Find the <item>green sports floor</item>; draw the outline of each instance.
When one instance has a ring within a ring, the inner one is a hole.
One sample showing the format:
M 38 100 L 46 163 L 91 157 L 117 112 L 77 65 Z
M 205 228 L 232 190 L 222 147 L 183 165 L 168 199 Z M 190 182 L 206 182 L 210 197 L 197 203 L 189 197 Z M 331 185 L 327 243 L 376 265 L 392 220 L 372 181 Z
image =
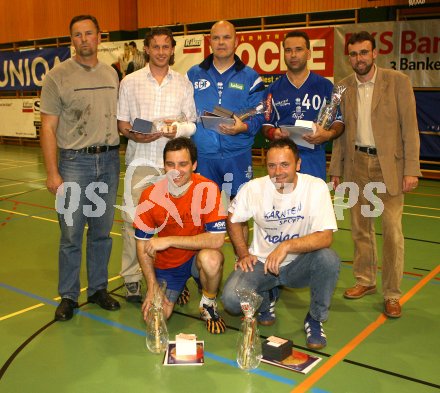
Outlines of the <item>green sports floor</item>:
M 171 337 L 181 332 L 194 333 L 205 342 L 205 364 L 201 367 L 166 367 L 162 365 L 163 356 L 149 353 L 145 345 L 145 333 L 139 305 L 127 304 L 123 298 L 122 279 L 118 276 L 122 244 L 120 214 L 116 216 L 112 232 L 113 249 L 109 267 L 109 289 L 121 303 L 121 310 L 114 312 L 104 311 L 94 304 L 87 304 L 85 292 L 86 280 L 84 263 L 81 275 L 83 289 L 78 312 L 70 322 L 53 322 L 53 315 L 58 302 L 57 285 L 58 276 L 57 259 L 59 232 L 53 197 L 45 188 L 45 173 L 40 148 L 0 145 L 0 393 L 94 392 L 164 392 L 255 393 L 259 392 L 370 393 L 431 393 L 440 390 L 440 182 L 422 180 L 418 190 L 406 196 L 403 220 L 405 237 L 405 272 L 402 284 L 403 317 L 392 321 L 383 315 L 379 281 L 379 293 L 356 300 L 346 300 L 341 296 L 345 288 L 352 285 L 352 247 L 348 211 L 344 220 L 338 221 L 339 231 L 335 234 L 333 246 L 342 259 L 341 273 L 334 296 L 329 319 L 324 325 L 328 340 L 325 350 L 314 352 L 323 359 L 311 372 L 305 375 L 264 364 L 252 372 L 244 372 L 238 368 L 235 361 L 237 335 L 241 320 L 221 312 L 229 329 L 220 336 L 210 335 L 198 317 L 199 296 L 195 283 L 190 279 L 191 302 L 182 307 L 177 307 L 168 324 Z M 261 336 L 275 335 L 292 339 L 297 350 L 306 352 L 303 320 L 308 308 L 309 294 L 307 289 L 284 289 L 276 307 L 278 321 L 273 327 L 260 327 Z M 233 256 L 231 244 L 226 243 L 223 249 L 226 257 L 224 277 L 232 270 Z M 381 227 L 377 226 L 377 242 L 381 244 Z M 118 201 L 122 197 L 122 170 Z M 257 168 L 257 174 L 264 174 L 264 168 Z

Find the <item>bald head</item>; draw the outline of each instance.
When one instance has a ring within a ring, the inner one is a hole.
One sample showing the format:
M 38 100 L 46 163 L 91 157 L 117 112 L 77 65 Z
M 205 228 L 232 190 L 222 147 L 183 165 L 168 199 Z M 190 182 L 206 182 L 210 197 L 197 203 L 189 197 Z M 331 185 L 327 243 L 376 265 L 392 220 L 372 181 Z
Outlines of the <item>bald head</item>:
M 215 66 L 222 69 L 228 67 L 234 63 L 234 58 L 235 50 L 238 44 L 238 40 L 236 36 L 236 31 L 234 25 L 228 21 L 222 21 L 217 22 L 212 26 L 210 36 L 210 43 L 213 54 Z
M 212 37 L 213 31 L 214 31 L 218 28 L 226 28 L 230 30 L 235 35 L 236 33 L 235 26 L 230 22 L 226 20 L 222 20 L 217 22 L 211 27 L 210 33 Z

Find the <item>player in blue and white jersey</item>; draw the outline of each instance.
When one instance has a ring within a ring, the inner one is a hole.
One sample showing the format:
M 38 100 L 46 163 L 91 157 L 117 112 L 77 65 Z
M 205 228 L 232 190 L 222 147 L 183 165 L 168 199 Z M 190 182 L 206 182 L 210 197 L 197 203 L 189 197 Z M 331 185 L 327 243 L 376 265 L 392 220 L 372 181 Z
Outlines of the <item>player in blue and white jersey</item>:
M 264 116 L 264 124 L 262 132 L 269 140 L 278 139 L 288 136 L 286 132 L 281 130 L 279 126 L 288 125 L 294 125 L 296 120 L 316 121 L 321 107 L 331 99 L 333 84 L 325 78 L 310 71 L 307 67 L 307 61 L 311 58 L 310 41 L 308 35 L 301 31 L 292 31 L 286 35 L 283 43 L 284 51 L 284 58 L 287 68 L 287 73 L 271 84 L 266 91 L 267 101 L 270 107 Z M 316 176 L 326 180 L 325 142 L 337 137 L 343 132 L 344 126 L 339 114 L 328 131 L 317 125 L 315 133 L 304 136 L 305 141 L 314 145 L 315 149 L 299 146 L 299 151 L 301 159 L 301 167 L 300 172 Z

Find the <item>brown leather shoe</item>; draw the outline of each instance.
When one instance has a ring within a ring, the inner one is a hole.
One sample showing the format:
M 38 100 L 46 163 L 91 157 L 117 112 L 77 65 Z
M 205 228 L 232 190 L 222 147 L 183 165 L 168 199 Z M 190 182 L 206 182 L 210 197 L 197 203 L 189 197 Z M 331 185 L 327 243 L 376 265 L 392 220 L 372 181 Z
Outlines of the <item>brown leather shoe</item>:
M 363 296 L 376 293 L 376 286 L 363 286 L 359 284 L 354 285 L 356 286 L 350 288 L 345 291 L 343 295 L 345 298 L 352 299 L 358 299 L 363 297 Z
M 386 299 L 384 303 L 384 314 L 389 317 L 392 318 L 397 318 L 401 317 L 402 312 L 401 311 L 401 306 L 399 302 L 399 299 L 389 298 L 391 299 Z

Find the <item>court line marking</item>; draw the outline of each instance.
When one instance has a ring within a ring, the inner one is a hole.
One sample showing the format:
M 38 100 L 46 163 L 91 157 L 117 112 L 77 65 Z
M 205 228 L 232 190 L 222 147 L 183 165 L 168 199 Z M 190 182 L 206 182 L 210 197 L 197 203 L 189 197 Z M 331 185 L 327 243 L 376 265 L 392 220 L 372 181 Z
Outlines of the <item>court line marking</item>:
M 83 311 L 80 309 L 75 309 L 74 313 L 88 318 L 112 327 L 120 329 L 127 332 L 135 334 L 142 337 L 146 337 L 146 332 L 143 330 L 119 323 L 91 313 L 87 311 Z M 42 297 L 9 285 L 4 283 L 0 282 L 0 287 L 19 293 L 25 296 L 37 299 L 43 302 L 42 305 L 49 305 L 56 306 L 59 304 L 53 300 Z M 290 386 L 297 384 L 295 380 L 286 378 L 257 368 L 249 372 L 280 383 L 286 384 Z M 238 366 L 235 361 L 215 354 L 210 352 L 205 352 L 205 356 L 215 361 L 231 366 L 238 369 Z M 319 389 L 313 389 L 313 393 L 331 393 L 327 391 Z M 121 277 L 119 276 L 112 278 L 115 279 Z M 35 308 L 40 305 L 36 305 Z
M 4 161 L 6 162 L 10 162 L 14 163 L 18 162 L 25 163 L 34 164 L 37 162 L 33 161 L 17 160 L 13 159 L 1 158 L 0 161 L 0 163 Z M 31 157 L 35 157 L 33 156 L 31 155 Z
M 440 219 L 440 216 L 433 216 L 420 214 L 404 212 L 401 214 L 406 215 L 423 217 Z M 440 209 L 436 208 L 426 207 L 422 206 L 408 205 L 404 205 L 404 207 L 409 207 L 423 209 L 431 210 L 440 211 Z M 342 205 L 340 204 L 334 203 L 334 206 L 340 207 L 344 207 L 347 208 L 343 210 L 351 210 L 346 205 Z M 373 211 L 377 212 L 380 210 L 376 209 Z M 344 219 L 346 218 L 344 215 Z M 342 220 L 337 220 L 340 221 Z
M 33 218 L 45 221 L 53 222 L 54 223 L 58 223 L 58 220 L 46 218 L 44 217 L 26 214 L 18 212 L 0 208 L 0 211 L 3 212 L 12 214 L 16 214 L 22 216 Z M 114 232 L 110 232 L 110 234 L 121 237 L 123 235 L 120 233 Z M 225 235 L 225 242 L 230 242 L 230 240 L 229 235 Z M 253 227 L 252 227 L 250 228 L 249 229 L 249 233 L 253 231 Z M 119 220 L 115 220 L 113 221 L 117 221 Z M 87 229 L 87 224 L 86 227 Z
M 430 207 L 415 205 L 404 205 L 404 207 L 418 208 L 422 209 L 433 210 L 440 211 L 440 208 Z
M 0 317 L 0 321 L 2 321 L 14 317 L 41 307 L 47 305 L 47 303 L 39 303 L 30 307 L 11 313 L 4 316 Z M 109 282 L 113 281 L 120 278 L 122 277 L 119 275 L 108 279 L 108 283 Z M 58 296 L 54 298 L 53 297 L 53 301 L 57 301 L 61 300 L 61 296 Z M 85 287 L 80 289 L 80 293 L 86 291 L 88 287 Z M 0 287 L 1 286 L 7 287 L 2 283 L 0 283 Z M 28 295 L 25 291 L 21 292 L 20 293 Z M 14 287 L 10 287 L 11 289 Z
M 369 336 L 389 319 L 382 313 L 376 320 L 369 325 L 336 353 L 329 358 L 324 364 L 292 390 L 291 393 L 306 393 L 316 383 L 337 365 L 351 352 L 357 347 Z M 403 305 L 417 293 L 430 281 L 438 274 L 440 273 L 440 265 L 433 269 L 433 270 L 409 290 L 400 300 L 401 305 Z
M 47 179 L 45 178 L 40 178 L 42 179 L 38 179 L 26 181 L 20 181 L 16 183 L 4 184 L 0 185 L 0 188 L 8 187 L 18 185 L 26 184 L 30 183 L 37 182 L 45 181 Z
M 8 194 L 0 195 L 0 199 L 16 195 L 20 195 L 28 193 L 34 191 L 39 191 L 44 189 L 45 191 L 46 187 L 40 187 L 42 188 L 33 189 L 19 192 L 13 193 Z
M 6 168 L 0 168 L 0 171 L 4 170 L 8 170 L 13 169 L 22 168 L 30 166 L 36 166 L 43 165 L 43 163 L 32 163 L 34 164 L 21 165 L 13 166 Z
M 3 212 L 12 214 L 16 214 L 18 215 L 36 219 L 50 222 L 57 223 L 58 223 L 58 219 L 52 219 L 44 217 L 21 213 L 14 211 L 3 209 L 0 208 L 0 211 Z M 122 234 L 121 233 L 113 232 L 112 231 L 109 233 L 115 236 L 120 236 L 121 238 Z M 85 225 L 85 229 L 88 229 L 88 225 Z

